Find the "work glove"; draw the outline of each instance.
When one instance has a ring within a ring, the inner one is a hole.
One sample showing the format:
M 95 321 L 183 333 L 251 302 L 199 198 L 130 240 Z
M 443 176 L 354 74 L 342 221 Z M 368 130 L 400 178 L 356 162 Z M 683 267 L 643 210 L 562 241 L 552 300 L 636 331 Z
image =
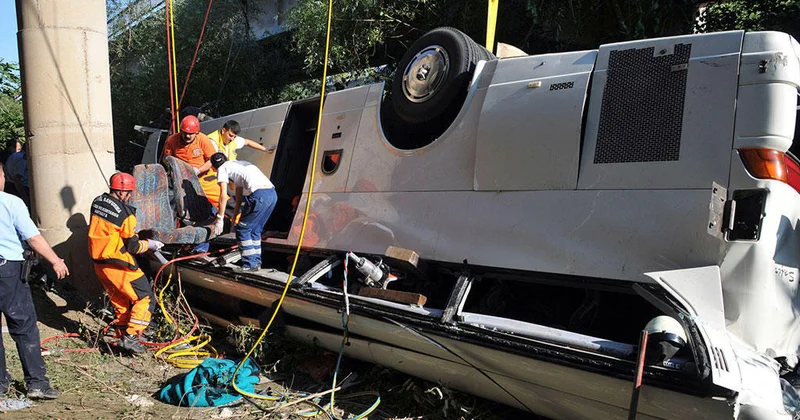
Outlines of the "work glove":
M 193 171 L 194 171 L 195 175 L 198 175 L 199 177 L 200 172 L 199 168 L 195 167 L 192 167 Z
M 218 215 L 215 222 L 213 226 L 213 231 L 215 236 L 222 234 L 224 225 L 224 218 L 222 215 Z
M 148 239 L 147 242 L 148 250 L 151 251 L 158 251 L 165 245 L 162 242 L 150 239 Z

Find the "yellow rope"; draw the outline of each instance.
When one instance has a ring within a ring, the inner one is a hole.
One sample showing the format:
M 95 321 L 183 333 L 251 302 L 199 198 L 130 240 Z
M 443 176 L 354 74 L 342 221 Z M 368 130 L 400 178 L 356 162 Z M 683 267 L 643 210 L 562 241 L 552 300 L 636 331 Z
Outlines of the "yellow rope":
M 174 85 L 174 92 L 170 92 L 170 96 L 174 94 L 175 106 L 177 107 L 179 106 L 178 99 L 179 101 L 177 82 L 178 84 L 176 65 L 176 48 L 174 32 L 174 13 L 173 0 L 170 0 L 169 4 L 170 28 L 170 34 L 172 47 L 171 51 L 172 55 L 172 61 Z M 180 121 L 177 122 L 176 128 L 176 132 L 180 132 Z M 178 113 L 178 120 L 180 117 L 180 109 L 175 109 Z
M 306 229 L 312 194 L 314 186 L 319 139 L 323 115 L 323 108 L 325 100 L 326 83 L 330 44 L 331 25 L 333 0 L 329 0 L 328 9 L 325 51 L 318 118 L 315 136 L 312 160 L 312 168 L 307 199 L 305 207 L 302 226 L 290 272 L 284 289 L 270 319 L 255 343 L 237 367 L 232 379 L 232 386 L 236 391 L 245 396 L 252 398 L 264 400 L 275 400 L 275 397 L 271 397 L 247 392 L 237 387 L 235 379 L 239 371 L 246 361 L 252 354 L 266 335 L 274 320 L 288 292 L 299 258 Z
M 486 32 L 486 49 L 493 53 L 495 52 L 494 46 L 497 16 L 499 3 L 499 0 L 489 0 L 488 3 L 487 29 Z

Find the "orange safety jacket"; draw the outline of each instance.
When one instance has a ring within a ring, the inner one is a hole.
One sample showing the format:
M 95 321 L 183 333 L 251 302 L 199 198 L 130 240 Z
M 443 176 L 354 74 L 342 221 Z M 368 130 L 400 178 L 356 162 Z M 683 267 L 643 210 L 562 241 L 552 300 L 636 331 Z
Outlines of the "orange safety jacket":
M 148 250 L 148 244 L 146 240 L 140 240 L 134 231 L 136 224 L 135 209 L 107 193 L 104 193 L 93 201 L 91 208 L 91 220 L 88 233 L 89 241 L 89 250 L 91 257 L 96 264 L 110 264 L 134 271 L 139 269 L 133 254 L 140 254 Z

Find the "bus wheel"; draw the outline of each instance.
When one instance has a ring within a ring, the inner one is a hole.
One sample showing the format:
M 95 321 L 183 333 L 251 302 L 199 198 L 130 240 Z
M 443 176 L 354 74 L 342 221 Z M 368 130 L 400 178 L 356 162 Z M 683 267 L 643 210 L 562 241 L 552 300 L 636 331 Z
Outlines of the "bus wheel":
M 432 30 L 425 34 L 412 45 L 399 63 L 394 78 L 392 88 L 392 96 L 397 114 L 404 122 L 411 124 L 421 124 L 436 121 L 436 125 L 442 126 L 442 121 L 438 121 L 443 115 L 454 114 L 450 111 L 452 107 L 460 108 L 465 98 L 468 85 L 477 62 L 482 59 L 489 59 L 491 54 L 473 41 L 465 33 L 453 28 L 443 27 Z

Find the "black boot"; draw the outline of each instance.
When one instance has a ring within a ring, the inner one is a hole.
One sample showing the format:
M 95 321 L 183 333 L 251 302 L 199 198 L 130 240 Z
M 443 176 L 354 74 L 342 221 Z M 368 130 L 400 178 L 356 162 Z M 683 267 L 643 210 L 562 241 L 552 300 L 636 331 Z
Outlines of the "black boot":
M 30 399 L 55 399 L 60 396 L 60 392 L 48 385 L 40 388 L 34 388 L 28 389 L 26 396 Z
M 119 340 L 118 347 L 131 353 L 136 354 L 141 354 L 147 351 L 146 347 L 140 343 L 138 335 L 129 334 L 124 336 Z

